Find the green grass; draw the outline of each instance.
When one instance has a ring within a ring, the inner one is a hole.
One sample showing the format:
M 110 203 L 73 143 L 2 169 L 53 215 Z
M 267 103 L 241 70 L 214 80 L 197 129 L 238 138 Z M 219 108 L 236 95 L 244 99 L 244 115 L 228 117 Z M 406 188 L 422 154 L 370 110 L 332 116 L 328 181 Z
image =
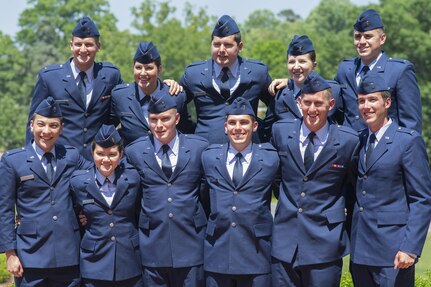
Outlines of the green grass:
M 0 254 L 0 283 L 3 283 L 10 279 L 10 274 L 7 272 L 6 267 L 6 257 L 2 254 Z

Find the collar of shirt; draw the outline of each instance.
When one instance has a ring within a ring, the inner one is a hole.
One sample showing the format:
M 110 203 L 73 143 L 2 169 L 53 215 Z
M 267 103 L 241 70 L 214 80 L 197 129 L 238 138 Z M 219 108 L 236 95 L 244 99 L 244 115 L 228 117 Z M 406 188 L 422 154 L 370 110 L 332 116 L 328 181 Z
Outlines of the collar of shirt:
M 372 70 L 378 61 L 381 57 L 383 53 L 381 52 L 377 58 L 368 65 L 366 66 L 368 66 L 370 71 Z M 356 75 L 359 76 L 359 74 L 364 66 L 365 66 L 362 60 L 361 59 L 361 63 L 357 71 Z
M 38 158 L 42 161 L 42 159 L 45 153 L 35 142 L 36 141 L 33 141 L 32 146 L 34 149 Z M 56 156 L 55 150 L 55 146 L 48 152 L 50 152 L 54 155 L 53 160 L 54 162 L 56 159 L 55 154 Z M 44 162 L 46 162 L 46 159 L 44 159 Z
M 97 181 L 102 185 L 104 184 L 106 178 L 108 178 L 111 183 L 114 183 L 115 179 L 115 171 L 114 171 L 107 177 L 106 177 L 100 173 L 98 169 L 96 167 L 96 171 L 95 176 Z
M 383 136 L 386 131 L 392 123 L 392 121 L 390 117 L 388 121 L 388 122 L 376 132 L 374 132 L 376 138 L 374 146 L 376 146 Z M 373 133 L 370 129 L 368 138 Z M 367 139 L 367 144 L 369 141 L 369 139 Z
M 241 153 L 243 157 L 243 161 L 249 164 L 251 159 L 252 153 L 252 143 L 250 143 Z M 227 157 L 227 161 L 230 165 L 231 164 L 237 159 L 235 157 L 238 152 L 232 145 L 229 145 Z
M 326 143 L 328 137 L 329 131 L 329 125 L 327 121 L 324 126 L 316 132 L 315 131 L 316 137 L 314 137 L 314 139 L 319 141 L 322 146 Z M 300 138 L 301 145 L 308 144 L 308 142 L 306 143 L 308 135 L 309 135 L 310 131 L 304 123 L 303 121 L 301 125 Z
M 179 145 L 179 141 L 178 132 L 176 132 L 175 138 L 171 140 L 168 144 L 173 155 L 176 156 L 178 155 Z M 161 154 L 163 153 L 162 146 L 163 144 L 158 140 L 154 137 L 154 144 L 155 152 L 156 154 L 160 153 Z
M 238 57 L 230 67 L 229 65 L 229 74 L 230 72 L 229 78 L 232 78 L 237 79 L 238 77 L 239 66 Z M 221 76 L 222 69 L 219 65 L 214 62 L 213 68 L 214 70 L 214 75 L 216 75 L 216 78 L 220 79 L 222 75 Z
M 141 101 L 145 96 L 149 96 L 152 97 L 156 92 L 160 90 L 160 84 L 158 80 L 157 82 L 157 86 L 155 90 L 149 95 L 146 95 L 143 90 L 139 87 L 138 86 L 139 98 Z
M 90 84 L 94 79 L 94 62 L 89 69 L 85 71 L 87 78 L 87 80 Z M 76 81 L 79 81 L 81 79 L 78 79 L 79 73 L 81 72 L 75 65 L 73 60 L 72 58 L 71 64 L 70 62 L 72 72 L 74 77 Z
M 297 98 L 297 96 L 301 89 L 294 83 L 293 86 L 293 91 L 292 91 L 295 98 L 296 100 Z

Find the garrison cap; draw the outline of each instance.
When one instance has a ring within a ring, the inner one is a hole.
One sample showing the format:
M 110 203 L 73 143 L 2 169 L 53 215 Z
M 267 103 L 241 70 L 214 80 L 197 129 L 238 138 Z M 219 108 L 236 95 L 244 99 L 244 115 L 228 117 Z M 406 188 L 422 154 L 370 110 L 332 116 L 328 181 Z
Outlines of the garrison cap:
M 256 116 L 252 107 L 249 101 L 242 97 L 237 97 L 232 103 L 232 104 L 227 107 L 226 112 L 226 116 L 231 115 L 250 115 L 254 117 L 256 117 Z
M 97 37 L 101 36 L 95 24 L 91 19 L 90 17 L 86 16 L 85 16 L 81 19 L 80 19 L 78 23 L 73 30 L 72 33 L 73 36 L 81 38 L 93 37 Z
M 156 46 L 154 46 L 152 42 L 140 42 L 138 45 L 134 58 L 134 61 L 136 61 L 143 64 L 147 64 L 155 61 L 160 58 L 160 55 L 158 51 Z
M 152 95 L 148 106 L 148 112 L 151 113 L 161 113 L 173 108 L 177 107 L 176 101 L 175 101 L 174 97 L 169 94 L 159 93 L 155 93 L 157 94 Z
M 327 81 L 323 78 L 317 73 L 315 72 L 311 72 L 306 78 L 304 81 L 303 85 L 302 90 L 301 90 L 303 94 L 312 94 L 328 89 L 330 89 L 330 86 Z
M 35 113 L 48 118 L 60 118 L 62 117 L 62 113 L 59 105 L 50 95 L 49 97 L 43 100 L 37 107 L 35 111 Z
M 354 30 L 358 31 L 359 32 L 363 32 L 373 30 L 375 29 L 384 27 L 383 23 L 377 11 L 373 9 L 369 9 L 362 12 L 357 19 L 354 25 Z
M 232 35 L 240 32 L 240 31 L 236 23 L 231 17 L 227 15 L 222 15 L 218 20 L 216 24 L 212 33 L 213 36 L 222 37 L 224 37 Z
M 302 55 L 315 51 L 314 47 L 312 43 L 312 42 L 307 35 L 303 35 L 301 36 L 295 35 L 291 41 L 288 48 L 287 53 L 288 55 L 299 56 L 297 55 Z
M 95 143 L 100 146 L 104 148 L 108 148 L 121 143 L 121 136 L 113 125 L 109 125 L 103 124 L 97 133 L 94 139 Z
M 358 88 L 357 86 L 357 93 L 360 94 L 364 95 L 383 91 L 390 91 L 390 89 L 387 84 L 384 78 L 383 78 L 377 74 L 369 73 L 360 81 Z

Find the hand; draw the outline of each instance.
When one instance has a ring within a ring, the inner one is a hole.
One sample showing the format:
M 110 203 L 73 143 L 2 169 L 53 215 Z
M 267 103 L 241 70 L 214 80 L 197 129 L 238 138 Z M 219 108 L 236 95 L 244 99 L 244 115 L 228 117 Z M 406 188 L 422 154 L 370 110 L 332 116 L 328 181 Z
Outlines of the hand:
M 416 256 L 414 255 L 412 255 L 402 251 L 398 251 L 395 257 L 394 264 L 394 269 L 403 269 L 408 268 L 414 264 L 415 262 Z
M 20 261 L 14 250 L 9 250 L 5 252 L 6 256 L 6 265 L 7 271 L 16 277 L 22 277 L 24 272 L 24 270 Z
M 175 95 L 175 96 L 179 94 L 179 93 L 183 91 L 183 87 L 178 83 L 174 80 L 168 79 L 167 79 L 162 82 L 168 86 L 169 86 L 169 92 L 171 95 Z
M 87 224 L 87 219 L 85 215 L 82 211 L 80 211 L 79 216 L 79 220 L 81 225 L 84 226 Z
M 282 89 L 286 87 L 288 84 L 288 79 L 274 79 L 271 83 L 268 88 L 269 93 L 273 96 L 275 95 L 277 91 Z

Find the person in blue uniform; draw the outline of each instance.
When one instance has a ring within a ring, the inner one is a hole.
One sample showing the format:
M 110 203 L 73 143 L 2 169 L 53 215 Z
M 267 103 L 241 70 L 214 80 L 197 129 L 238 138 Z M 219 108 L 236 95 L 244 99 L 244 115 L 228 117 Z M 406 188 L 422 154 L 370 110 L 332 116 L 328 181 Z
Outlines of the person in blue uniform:
M 362 131 L 360 135 L 362 146 L 359 156 L 358 174 L 356 192 L 356 202 L 354 207 L 351 236 L 351 265 L 350 269 L 355 286 L 386 286 L 401 286 L 405 287 L 414 286 L 415 265 L 421 253 L 428 231 L 431 214 L 431 176 L 425 143 L 418 131 L 399 126 L 390 116 L 390 108 L 393 101 L 391 96 L 390 89 L 384 78 L 377 74 L 372 73 L 364 77 L 358 88 L 358 108 L 368 128 Z
M 72 172 L 77 169 L 84 169 L 90 166 L 74 147 L 57 144 L 58 139 L 63 129 L 63 123 L 61 109 L 51 96 L 39 103 L 30 121 L 30 128 L 34 139 L 25 147 L 8 151 L 3 156 L 0 163 L 0 217 L 2 218 L 0 228 L 0 252 L 5 253 L 7 270 L 15 277 L 15 286 L 80 286 L 79 259 L 79 244 L 80 238 L 79 227 L 73 206 L 71 194 L 69 190 L 69 182 Z M 19 217 L 19 224 L 16 225 L 15 216 Z
M 420 133 L 422 129 L 422 116 L 420 92 L 415 73 L 413 64 L 407 60 L 389 57 L 382 49 L 387 39 L 383 23 L 377 11 L 370 9 L 361 13 L 354 24 L 354 45 L 359 57 L 345 59 L 339 63 L 338 69 L 335 79 L 343 88 L 342 91 L 344 102 L 345 124 L 353 128 L 358 131 L 367 127 L 359 112 L 357 102 L 357 94 L 356 89 L 362 77 L 368 73 L 377 73 L 385 80 L 390 89 L 392 102 L 388 112 L 389 117 L 400 126 L 410 128 Z
M 148 106 L 151 96 L 157 94 L 170 94 L 170 87 L 163 83 L 159 78 L 162 71 L 162 66 L 161 57 L 155 45 L 151 42 L 140 42 L 135 53 L 133 71 L 135 83 L 117 85 L 112 92 L 112 106 L 111 111 L 114 117 L 118 119 L 121 124 L 121 134 L 125 141 L 125 146 L 140 137 L 151 133 L 148 118 Z M 177 127 L 182 133 L 193 133 L 195 125 L 188 114 L 185 94 L 181 92 L 174 98 L 177 104 L 177 110 L 180 114 L 180 121 Z
M 129 161 L 138 171 L 141 176 L 142 189 L 143 193 L 139 221 L 139 237 L 141 260 L 143 266 L 144 286 L 185 287 L 203 287 L 203 247 L 205 228 L 207 221 L 201 194 L 205 194 L 201 187 L 203 183 L 203 173 L 201 161 L 201 154 L 208 144 L 206 140 L 198 136 L 181 134 L 176 128 L 180 120 L 175 98 L 167 94 L 157 93 L 151 97 L 148 109 L 150 126 L 152 135 L 139 138 L 127 146 L 125 152 Z
M 110 122 L 109 116 L 111 92 L 114 86 L 122 82 L 119 69 L 111 63 L 105 62 L 95 62 L 95 58 L 102 45 L 99 39 L 100 34 L 94 22 L 88 17 L 82 17 L 73 30 L 70 45 L 72 56 L 63 64 L 56 64 L 47 66 L 41 69 L 39 73 L 30 107 L 29 122 L 37 106 L 50 95 L 61 105 L 64 123 L 64 131 L 59 139 L 59 143 L 76 147 L 86 159 L 92 161 L 91 150 L 91 142 L 102 124 Z M 26 142 L 29 143 L 32 137 L 29 125 L 27 131 Z
M 254 110 L 247 99 L 238 96 L 226 110 L 225 131 L 229 139 L 229 143 L 212 145 L 202 154 L 202 161 L 206 179 L 208 185 L 211 210 L 207 227 L 204 254 L 204 267 L 207 287 L 271 287 L 271 239 L 273 219 L 271 213 L 270 206 L 272 195 L 272 185 L 278 169 L 279 159 L 276 151 L 270 143 L 252 143 L 252 134 L 257 131 L 258 126 Z
M 301 94 L 301 89 L 306 77 L 317 67 L 316 54 L 312 41 L 307 35 L 295 35 L 288 46 L 287 53 L 287 69 L 290 78 L 287 81 L 279 79 L 274 80 L 269 87 L 271 92 L 275 94 L 275 98 L 270 104 L 267 111 L 267 117 L 271 117 L 274 122 L 285 118 L 298 119 L 302 118 L 302 112 L 299 105 L 298 98 Z M 335 105 L 329 112 L 329 116 L 333 122 L 339 123 L 343 121 L 344 117 L 341 112 L 342 102 L 340 91 L 340 87 L 338 83 L 332 80 L 327 80 L 331 88 L 332 93 L 332 97 L 335 101 Z M 277 84 L 285 87 L 276 91 Z
M 346 230 L 346 192 L 355 192 L 345 188 L 354 185 L 349 183 L 354 182 L 359 142 L 357 132 L 350 128 L 334 124 L 328 121 L 329 112 L 335 106 L 330 87 L 326 80 L 313 71 L 305 79 L 299 99 L 300 107 L 303 115 L 302 119 L 284 119 L 274 123 L 271 142 L 277 150 L 280 157 L 281 177 L 280 190 L 274 220 L 272 248 L 273 264 L 272 274 L 273 278 L 273 286 L 316 286 L 334 287 L 340 284 L 342 265 L 342 257 L 348 254 L 348 238 Z
M 193 100 L 196 108 L 197 124 L 195 134 L 204 137 L 211 143 L 226 143 L 228 139 L 224 132 L 225 113 L 227 106 L 240 96 L 246 98 L 252 106 L 253 110 L 257 114 L 259 100 L 268 105 L 271 98 L 267 89 L 271 81 L 267 66 L 261 62 L 254 60 L 242 58 L 239 54 L 243 47 L 240 31 L 235 21 L 229 15 L 224 15 L 218 19 L 211 36 L 211 50 L 212 58 L 206 60 L 193 63 L 187 66 L 180 82 L 186 93 L 188 102 Z M 262 136 L 260 140 L 256 134 L 255 140 L 269 141 Z
M 70 185 L 75 197 L 76 206 L 84 213 L 87 222 L 81 242 L 80 255 L 80 268 L 82 280 L 82 286 L 89 287 L 118 287 L 139 287 L 143 286 L 139 249 L 138 226 L 138 213 L 141 194 L 140 176 L 136 170 L 122 158 L 123 152 L 122 139 L 113 125 L 103 125 L 95 137 L 92 147 L 94 166 L 88 170 L 79 170 L 74 172 L 70 181 Z

